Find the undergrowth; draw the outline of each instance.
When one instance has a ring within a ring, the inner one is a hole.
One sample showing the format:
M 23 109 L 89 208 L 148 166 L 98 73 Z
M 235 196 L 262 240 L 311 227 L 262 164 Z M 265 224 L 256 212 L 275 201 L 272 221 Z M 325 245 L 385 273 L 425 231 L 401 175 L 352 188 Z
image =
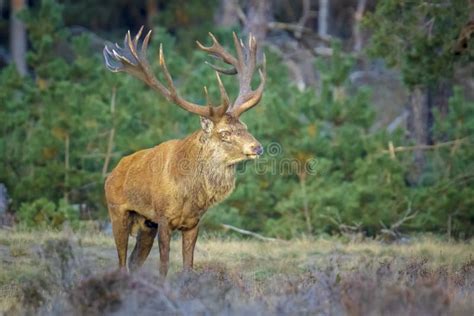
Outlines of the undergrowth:
M 470 315 L 474 307 L 474 263 L 472 243 L 445 243 L 431 239 L 414 241 L 406 245 L 388 245 L 372 241 L 357 243 L 344 243 L 336 239 L 303 239 L 280 243 L 235 240 L 203 239 L 198 242 L 195 272 L 182 273 L 178 240 L 173 242 L 172 271 L 167 279 L 162 279 L 157 272 L 157 249 L 152 250 L 152 255 L 139 273 L 131 274 L 117 271 L 115 249 L 109 236 L 78 235 L 65 233 L 34 233 L 1 231 L 0 236 L 1 268 L 0 279 L 1 308 L 8 314 L 62 314 L 93 315 L 113 314 L 124 315 L 136 313 L 143 315 L 161 313 L 178 315 L 197 314 L 232 314 L 287 315 L 291 314 L 344 315 Z

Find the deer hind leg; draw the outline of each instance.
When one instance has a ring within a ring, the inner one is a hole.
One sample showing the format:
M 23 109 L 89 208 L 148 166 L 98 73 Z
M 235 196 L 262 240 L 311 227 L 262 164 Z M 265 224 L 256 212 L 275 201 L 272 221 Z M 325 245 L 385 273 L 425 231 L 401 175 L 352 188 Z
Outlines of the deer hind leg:
M 144 220 L 142 226 L 141 224 L 136 239 L 136 243 L 131 255 L 129 259 L 129 267 L 130 271 L 135 271 L 142 266 L 149 254 L 152 248 L 158 229 L 158 224 L 152 222 L 148 220 Z
M 131 217 L 128 211 L 120 209 L 120 206 L 109 206 L 109 211 L 115 243 L 116 245 L 120 269 L 126 269 L 126 258 L 127 254 L 128 238 L 130 233 L 131 223 Z

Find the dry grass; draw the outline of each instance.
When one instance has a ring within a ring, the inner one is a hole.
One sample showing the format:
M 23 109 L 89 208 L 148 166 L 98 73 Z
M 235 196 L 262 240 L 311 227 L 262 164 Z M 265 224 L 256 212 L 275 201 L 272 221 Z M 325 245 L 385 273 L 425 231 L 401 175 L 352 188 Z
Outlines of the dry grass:
M 181 274 L 180 240 L 173 241 L 172 247 L 170 276 L 164 282 L 157 274 L 158 259 L 156 246 L 142 271 L 134 276 L 115 271 L 116 255 L 112 238 L 103 234 L 0 231 L 0 311 L 13 313 L 98 314 L 102 311 L 124 314 L 132 313 L 153 314 L 159 311 L 175 314 L 202 313 L 207 314 L 223 313 L 234 314 L 275 314 L 374 315 L 380 314 L 443 315 L 451 314 L 470 315 L 474 307 L 474 243 L 448 243 L 429 238 L 421 239 L 402 245 L 394 244 L 388 245 L 373 241 L 358 243 L 346 243 L 336 239 L 300 239 L 287 242 L 266 242 L 205 237 L 198 241 L 196 253 L 196 272 Z

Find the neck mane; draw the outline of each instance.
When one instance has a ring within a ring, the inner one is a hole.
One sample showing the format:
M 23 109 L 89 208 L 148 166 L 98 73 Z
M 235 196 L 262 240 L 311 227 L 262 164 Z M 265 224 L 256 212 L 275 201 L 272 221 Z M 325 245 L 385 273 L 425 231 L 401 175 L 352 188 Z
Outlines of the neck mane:
M 181 140 L 176 152 L 177 161 L 175 161 L 180 181 L 185 181 L 188 192 L 198 192 L 209 206 L 221 201 L 233 191 L 235 184 L 235 166 L 226 164 L 224 152 L 218 147 L 213 145 L 210 139 L 207 138 L 203 131 L 199 130 Z

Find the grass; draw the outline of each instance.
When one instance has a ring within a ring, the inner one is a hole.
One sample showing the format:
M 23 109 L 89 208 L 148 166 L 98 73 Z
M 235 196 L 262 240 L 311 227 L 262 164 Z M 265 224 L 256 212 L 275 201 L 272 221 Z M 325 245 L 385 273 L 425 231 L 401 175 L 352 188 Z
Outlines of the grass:
M 22 313 L 37 312 L 60 314 L 71 312 L 93 314 L 105 311 L 124 314 L 138 312 L 146 314 L 158 311 L 175 314 L 199 313 L 260 314 L 323 314 L 346 315 L 407 314 L 443 315 L 447 314 L 468 315 L 474 308 L 474 242 L 450 243 L 430 238 L 419 238 L 404 244 L 384 244 L 373 240 L 357 243 L 349 243 L 335 238 L 299 239 L 286 242 L 266 242 L 201 236 L 197 244 L 195 256 L 195 273 L 181 274 L 181 239 L 172 241 L 170 274 L 166 281 L 159 278 L 157 268 L 159 259 L 156 245 L 141 272 L 131 275 L 115 271 L 117 261 L 112 236 L 96 233 L 0 231 L 0 312 Z

